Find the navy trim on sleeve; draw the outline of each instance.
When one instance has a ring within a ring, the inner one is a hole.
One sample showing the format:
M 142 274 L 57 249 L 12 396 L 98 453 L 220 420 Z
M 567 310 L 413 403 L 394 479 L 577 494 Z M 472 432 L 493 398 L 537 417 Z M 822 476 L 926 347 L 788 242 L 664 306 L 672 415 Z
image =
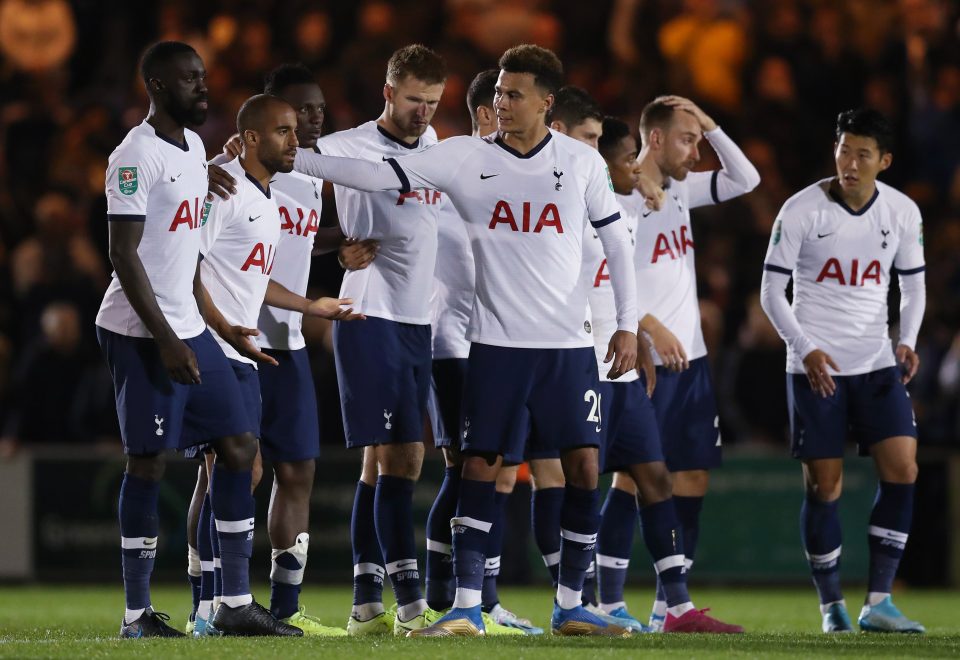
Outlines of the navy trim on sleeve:
M 721 202 L 718 195 L 718 177 L 721 170 L 714 170 L 711 179 L 710 190 L 711 196 L 715 204 L 720 204 Z
M 925 265 L 915 268 L 906 270 L 902 270 L 894 268 L 895 273 L 898 275 L 911 275 L 918 274 L 925 271 Z
M 596 229 L 601 228 L 612 223 L 617 220 L 621 217 L 619 212 L 615 212 L 615 213 L 603 219 L 596 221 L 591 221 L 591 225 Z
M 385 158 L 384 161 L 388 163 L 392 167 L 398 178 L 401 184 L 401 188 L 400 190 L 401 194 L 405 194 L 411 192 L 411 186 L 408 177 L 401 167 L 394 158 Z
M 776 272 L 790 276 L 792 276 L 792 270 L 772 264 L 768 264 L 764 263 L 764 270 L 772 272 Z
M 135 222 L 146 222 L 146 215 L 128 214 L 108 214 L 107 219 L 110 221 Z

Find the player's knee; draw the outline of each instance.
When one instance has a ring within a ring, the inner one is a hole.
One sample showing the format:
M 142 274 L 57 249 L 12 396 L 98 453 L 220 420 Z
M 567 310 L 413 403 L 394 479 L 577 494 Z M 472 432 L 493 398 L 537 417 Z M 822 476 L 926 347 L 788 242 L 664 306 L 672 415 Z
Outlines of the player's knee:
M 495 455 L 471 455 L 464 457 L 462 473 L 462 478 L 477 481 L 495 481 L 500 471 L 500 466 L 499 457 Z
M 673 488 L 673 481 L 671 475 L 664 464 L 662 470 L 650 470 L 638 484 L 639 494 L 644 505 L 648 505 L 653 504 L 667 500 L 672 496 Z
M 820 475 L 813 475 L 808 481 L 806 485 L 808 494 L 823 502 L 830 502 L 839 498 L 842 491 L 842 476 L 838 474 L 822 474 Z
M 165 471 L 166 460 L 163 453 L 142 455 L 128 456 L 126 470 L 127 473 L 140 479 L 148 481 L 156 482 L 161 480 Z
M 214 444 L 218 462 L 222 462 L 227 469 L 234 471 L 252 470 L 258 452 L 257 441 L 252 434 L 247 433 L 220 439 Z
M 562 460 L 562 464 L 566 483 L 574 487 L 587 490 L 596 489 L 598 480 L 597 452 L 581 449 L 567 451 Z
M 498 493 L 509 494 L 514 490 L 517 478 L 518 466 L 512 466 L 501 469 L 501 470 L 497 477 L 496 484 L 496 490 Z
M 881 474 L 881 479 L 888 482 L 903 484 L 912 484 L 917 480 L 919 469 L 915 461 L 906 461 L 898 465 L 885 467 Z
M 309 493 L 312 488 L 315 471 L 315 460 L 287 462 L 275 463 L 274 468 L 278 488 L 291 492 Z

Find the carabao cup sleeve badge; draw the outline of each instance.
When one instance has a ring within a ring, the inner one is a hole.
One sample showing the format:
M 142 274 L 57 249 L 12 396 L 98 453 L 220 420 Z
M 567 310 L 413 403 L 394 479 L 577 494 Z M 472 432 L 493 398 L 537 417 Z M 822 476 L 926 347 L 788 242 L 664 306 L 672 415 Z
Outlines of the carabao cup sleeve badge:
M 125 195 L 132 195 L 137 191 L 138 187 L 137 167 L 120 167 L 118 172 L 119 186 L 119 191 Z

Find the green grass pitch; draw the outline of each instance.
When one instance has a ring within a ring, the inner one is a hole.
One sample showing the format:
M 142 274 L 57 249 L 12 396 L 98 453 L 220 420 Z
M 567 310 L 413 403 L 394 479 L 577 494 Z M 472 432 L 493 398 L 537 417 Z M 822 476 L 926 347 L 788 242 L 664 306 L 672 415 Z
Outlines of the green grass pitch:
M 832 636 L 820 635 L 816 598 L 812 588 L 695 589 L 697 605 L 710 607 L 719 618 L 743 624 L 749 631 L 744 636 L 648 635 L 625 639 L 582 639 L 539 637 L 440 640 L 374 639 L 290 639 L 116 640 L 123 604 L 120 584 L 108 587 L 0 587 L 0 658 L 49 657 L 92 658 L 134 656 L 172 658 L 202 657 L 217 658 L 277 657 L 285 660 L 344 657 L 365 660 L 376 658 L 423 660 L 434 658 L 533 659 L 556 660 L 560 658 L 594 660 L 652 655 L 691 658 L 738 657 L 960 657 L 960 625 L 956 620 L 960 594 L 947 591 L 909 591 L 894 595 L 904 613 L 926 624 L 929 633 L 924 636 L 860 634 Z M 350 592 L 346 587 L 324 588 L 308 584 L 301 599 L 309 611 L 329 625 L 344 625 L 349 612 Z M 548 628 L 552 593 L 543 588 L 505 588 L 500 591 L 505 605 Z M 186 585 L 155 587 L 153 597 L 156 608 L 172 615 L 171 623 L 181 628 L 186 618 L 189 594 Z M 636 614 L 645 614 L 651 594 L 637 588 L 626 595 Z M 859 612 L 858 596 L 850 589 L 851 616 Z M 266 603 L 270 595 L 261 588 L 257 598 Z

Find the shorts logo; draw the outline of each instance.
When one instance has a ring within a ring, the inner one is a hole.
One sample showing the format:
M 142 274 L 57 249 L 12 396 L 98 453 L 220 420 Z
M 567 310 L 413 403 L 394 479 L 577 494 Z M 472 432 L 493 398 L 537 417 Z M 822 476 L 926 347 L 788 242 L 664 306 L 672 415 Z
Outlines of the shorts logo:
M 158 436 L 164 436 L 164 431 L 162 427 L 163 421 L 164 423 L 164 419 L 155 414 L 155 423 L 157 426 L 155 433 Z
M 469 418 L 465 418 L 464 423 L 464 429 L 462 435 L 463 439 L 466 440 L 470 432 L 470 428 L 471 422 Z
M 137 167 L 120 167 L 118 173 L 118 185 L 120 193 L 128 196 L 135 194 L 138 188 L 138 182 Z
M 717 438 L 715 446 L 720 448 L 722 445 L 722 438 L 719 425 L 719 417 L 717 414 L 714 421 L 714 428 L 717 429 Z
M 384 428 L 388 430 L 392 429 L 392 425 L 391 420 L 393 414 L 384 409 L 383 415 L 386 421 L 385 422 Z

